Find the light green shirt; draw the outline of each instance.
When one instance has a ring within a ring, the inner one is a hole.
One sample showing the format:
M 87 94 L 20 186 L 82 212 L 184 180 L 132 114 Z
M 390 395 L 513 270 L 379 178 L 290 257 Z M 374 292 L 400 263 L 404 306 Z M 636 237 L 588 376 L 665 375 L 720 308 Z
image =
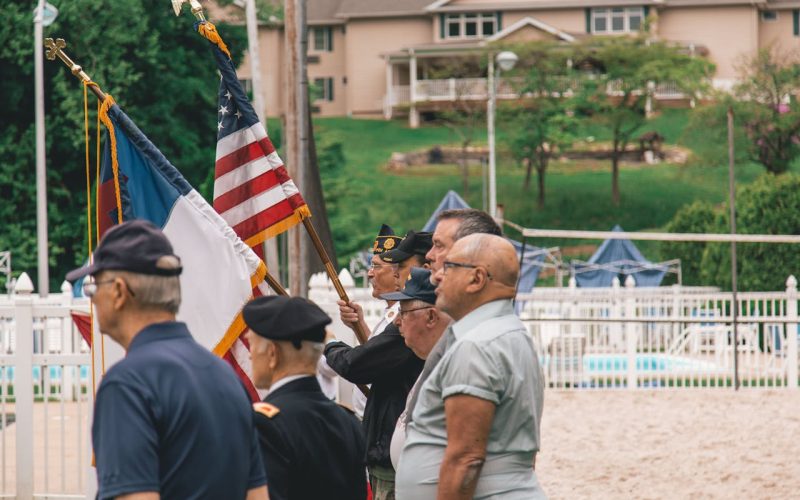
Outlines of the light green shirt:
M 407 439 L 401 455 L 396 478 L 396 492 L 398 500 L 436 497 L 439 472 L 447 442 L 444 401 L 447 397 L 460 394 L 472 396 L 492 402 L 496 407 L 487 445 L 487 457 L 480 476 L 474 498 L 532 499 L 545 498 L 539 486 L 532 468 L 534 453 L 539 450 L 540 438 L 539 431 L 543 405 L 543 374 L 529 334 L 515 313 L 510 299 L 485 303 L 451 326 L 455 340 L 423 385 L 407 431 Z

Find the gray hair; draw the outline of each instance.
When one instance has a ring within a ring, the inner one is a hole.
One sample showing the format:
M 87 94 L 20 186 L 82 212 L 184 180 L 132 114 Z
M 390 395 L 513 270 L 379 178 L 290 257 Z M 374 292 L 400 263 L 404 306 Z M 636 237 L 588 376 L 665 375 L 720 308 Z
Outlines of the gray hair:
M 284 360 L 282 364 L 292 366 L 298 365 L 316 368 L 318 362 L 323 353 L 324 347 L 324 343 L 319 342 L 305 341 L 300 342 L 299 348 L 293 343 L 289 341 L 274 342 L 282 353 Z
M 482 233 L 497 235 L 502 237 L 502 230 L 490 215 L 483 211 L 475 209 L 469 208 L 467 209 L 456 209 L 444 210 L 438 215 L 437 220 L 454 219 L 459 220 L 460 224 L 454 236 L 454 240 L 458 240 L 471 234 Z
M 168 276 L 148 275 L 121 271 L 117 273 L 124 278 L 138 305 L 144 309 L 152 309 L 163 310 L 173 314 L 177 314 L 181 303 L 181 293 L 180 280 L 179 276 Z

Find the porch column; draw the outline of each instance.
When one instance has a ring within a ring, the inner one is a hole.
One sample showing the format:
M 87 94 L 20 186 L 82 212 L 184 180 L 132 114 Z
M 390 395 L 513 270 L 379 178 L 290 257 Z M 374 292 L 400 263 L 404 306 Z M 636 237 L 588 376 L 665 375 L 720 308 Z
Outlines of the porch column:
M 387 56 L 386 73 L 386 89 L 384 111 L 384 118 L 389 121 L 392 117 L 392 113 L 394 104 L 393 100 L 393 66 L 391 60 Z
M 410 71 L 409 94 L 410 98 L 409 121 L 409 126 L 412 128 L 419 128 L 419 114 L 416 108 L 417 97 L 416 93 L 417 73 L 417 60 L 416 55 L 412 49 L 410 52 Z

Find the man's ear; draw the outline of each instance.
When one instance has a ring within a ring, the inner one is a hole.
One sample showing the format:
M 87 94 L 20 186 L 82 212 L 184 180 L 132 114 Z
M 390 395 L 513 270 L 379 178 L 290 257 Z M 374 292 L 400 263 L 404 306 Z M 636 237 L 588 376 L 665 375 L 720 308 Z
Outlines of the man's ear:
M 126 303 L 130 300 L 128 291 L 126 288 L 127 284 L 123 280 L 118 277 L 115 277 L 113 282 L 110 287 L 111 291 L 112 302 L 114 309 L 118 311 L 122 309 Z

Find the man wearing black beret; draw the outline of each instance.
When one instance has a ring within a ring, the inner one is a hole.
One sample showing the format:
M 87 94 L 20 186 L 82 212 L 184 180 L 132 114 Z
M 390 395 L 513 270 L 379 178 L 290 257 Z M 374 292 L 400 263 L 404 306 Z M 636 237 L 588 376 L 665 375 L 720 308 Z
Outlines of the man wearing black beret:
M 300 297 L 266 296 L 252 300 L 243 308 L 243 317 L 249 329 L 247 336 L 250 346 L 253 380 L 256 387 L 269 390 L 264 401 L 253 405 L 271 500 L 303 500 L 307 499 L 360 500 L 367 498 L 363 453 L 365 445 L 363 430 L 357 418 L 324 396 L 315 376 L 317 364 L 322 353 L 325 326 L 332 321 L 321 309 L 309 301 Z

